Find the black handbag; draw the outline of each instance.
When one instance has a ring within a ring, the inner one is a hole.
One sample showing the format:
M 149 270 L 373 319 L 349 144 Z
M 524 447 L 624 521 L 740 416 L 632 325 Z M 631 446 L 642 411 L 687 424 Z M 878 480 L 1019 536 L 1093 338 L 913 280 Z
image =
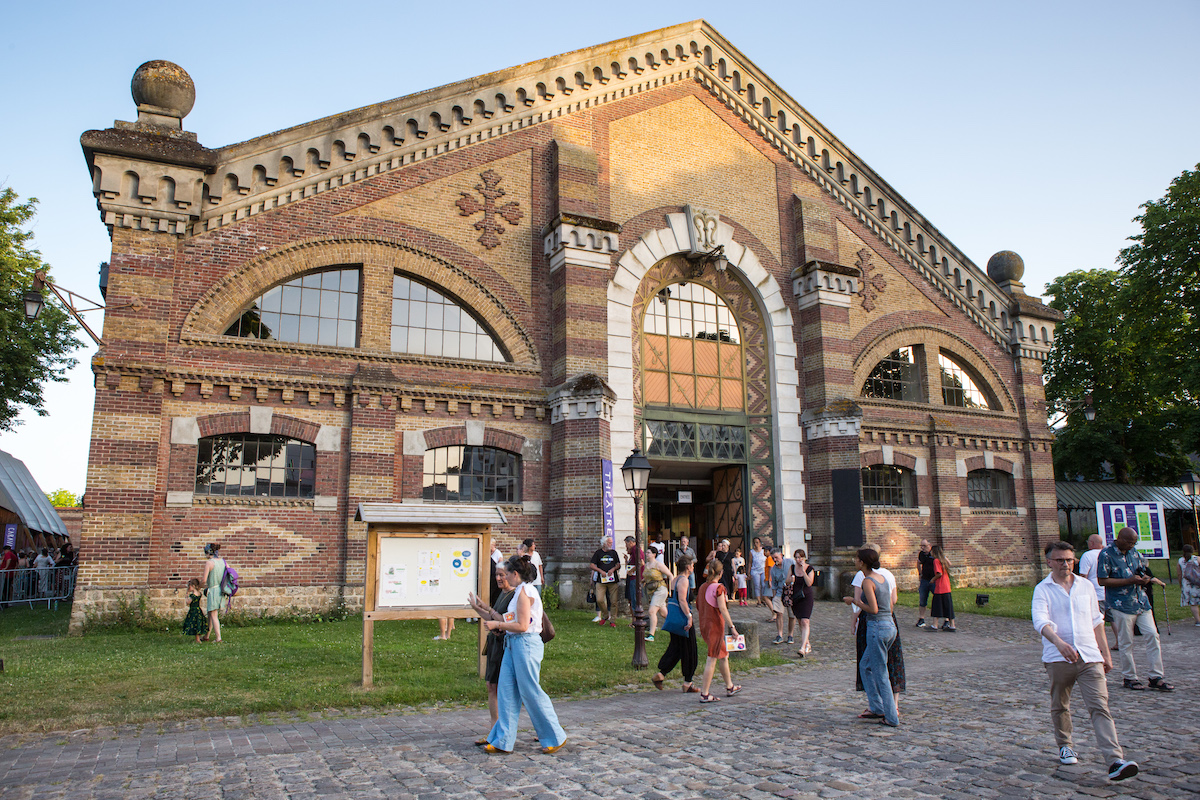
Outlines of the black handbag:
M 590 588 L 588 592 L 586 598 L 586 604 L 595 604 L 597 601 L 597 596 L 594 588 Z

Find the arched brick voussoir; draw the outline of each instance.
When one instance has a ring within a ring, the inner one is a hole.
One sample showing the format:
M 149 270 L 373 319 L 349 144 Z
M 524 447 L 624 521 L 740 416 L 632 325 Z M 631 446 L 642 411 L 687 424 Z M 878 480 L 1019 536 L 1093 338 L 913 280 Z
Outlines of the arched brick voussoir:
M 521 453 L 526 441 L 525 437 L 503 430 L 492 428 L 486 428 L 484 435 L 484 445 L 515 453 Z
M 284 415 L 272 414 L 271 433 L 275 435 L 285 436 L 289 438 L 311 443 L 315 442 L 321 428 L 319 424 Z
M 199 437 L 204 438 L 216 435 L 250 432 L 250 416 L 249 411 L 210 415 L 197 418 L 197 426 Z
M 516 364 L 531 367 L 540 367 L 540 361 L 532 340 L 505 304 L 464 268 L 398 241 L 362 238 L 310 240 L 291 244 L 279 250 L 263 254 L 241 265 L 213 284 L 188 313 L 181 328 L 181 340 L 190 336 L 205 337 L 222 334 L 237 315 L 256 297 L 270 287 L 312 271 L 344 265 L 362 264 L 364 270 L 400 272 L 416 276 L 453 294 L 483 319 L 495 333 Z
M 992 466 L 988 466 L 986 456 L 981 455 L 964 459 L 964 466 L 968 472 L 981 469 L 990 468 L 1010 474 L 1014 474 L 1014 462 L 998 457 L 992 457 Z
M 882 450 L 873 450 L 875 451 L 864 452 L 860 454 L 860 463 L 862 468 L 866 468 L 877 465 L 881 465 L 885 463 L 885 457 Z

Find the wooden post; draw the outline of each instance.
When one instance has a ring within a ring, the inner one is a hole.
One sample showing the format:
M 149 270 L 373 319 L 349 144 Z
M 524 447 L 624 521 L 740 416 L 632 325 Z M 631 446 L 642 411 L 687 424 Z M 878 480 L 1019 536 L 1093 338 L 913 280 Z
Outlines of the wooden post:
M 364 614 L 363 643 L 363 659 L 362 684 L 365 689 L 369 689 L 373 687 L 373 635 L 374 621 Z
M 496 600 L 490 597 L 490 545 L 491 533 L 485 530 L 480 536 L 478 541 L 479 577 L 479 588 L 476 594 L 480 599 L 487 598 L 487 604 L 489 605 Z M 487 655 L 483 653 L 487 637 L 487 630 L 482 618 L 478 620 L 479 658 L 479 674 L 482 679 L 486 676 Z M 484 569 L 483 564 L 489 564 L 488 568 Z

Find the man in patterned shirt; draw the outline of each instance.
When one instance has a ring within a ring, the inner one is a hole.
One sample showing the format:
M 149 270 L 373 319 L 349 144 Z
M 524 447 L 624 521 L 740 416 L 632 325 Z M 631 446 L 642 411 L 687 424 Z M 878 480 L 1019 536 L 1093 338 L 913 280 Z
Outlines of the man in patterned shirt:
M 1147 687 L 1138 679 L 1132 649 L 1133 628 L 1135 623 L 1145 639 L 1150 671 L 1149 688 L 1161 691 L 1171 691 L 1175 688 L 1165 681 L 1159 636 L 1145 587 L 1156 584 L 1162 586 L 1162 581 L 1145 575 L 1145 558 L 1135 547 L 1140 535 L 1131 527 L 1124 527 L 1118 531 L 1115 543 L 1100 551 L 1098 570 L 1098 582 L 1105 589 L 1106 601 L 1117 637 L 1124 687 L 1133 690 L 1143 690 Z

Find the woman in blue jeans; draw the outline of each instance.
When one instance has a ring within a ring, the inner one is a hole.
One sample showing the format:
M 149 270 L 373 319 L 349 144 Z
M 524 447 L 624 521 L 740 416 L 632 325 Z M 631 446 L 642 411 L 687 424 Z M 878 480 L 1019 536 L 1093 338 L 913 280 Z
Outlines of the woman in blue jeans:
M 527 556 L 515 556 L 507 561 L 503 567 L 509 585 L 518 587 L 504 615 L 504 621 L 489 620 L 484 623 L 488 630 L 504 632 L 505 650 L 497 685 L 498 717 L 487 738 L 486 753 L 510 753 L 515 746 L 520 709 L 523 704 L 533 724 L 544 754 L 554 753 L 564 746 L 566 737 L 549 698 L 540 686 L 540 671 L 544 645 L 541 639 L 543 608 L 541 596 L 533 584 L 538 572 Z
M 849 605 L 857 605 L 861 610 L 860 625 L 865 619 L 867 640 L 859 668 L 869 707 L 868 711 L 860 717 L 868 719 L 878 719 L 885 724 L 895 728 L 899 725 L 898 713 L 887 670 L 887 652 L 898 632 L 892 618 L 890 590 L 886 581 L 875 570 L 879 568 L 879 555 L 873 548 L 862 548 L 857 553 L 857 564 L 864 576 L 861 591 L 861 601 L 849 596 L 842 598 Z

